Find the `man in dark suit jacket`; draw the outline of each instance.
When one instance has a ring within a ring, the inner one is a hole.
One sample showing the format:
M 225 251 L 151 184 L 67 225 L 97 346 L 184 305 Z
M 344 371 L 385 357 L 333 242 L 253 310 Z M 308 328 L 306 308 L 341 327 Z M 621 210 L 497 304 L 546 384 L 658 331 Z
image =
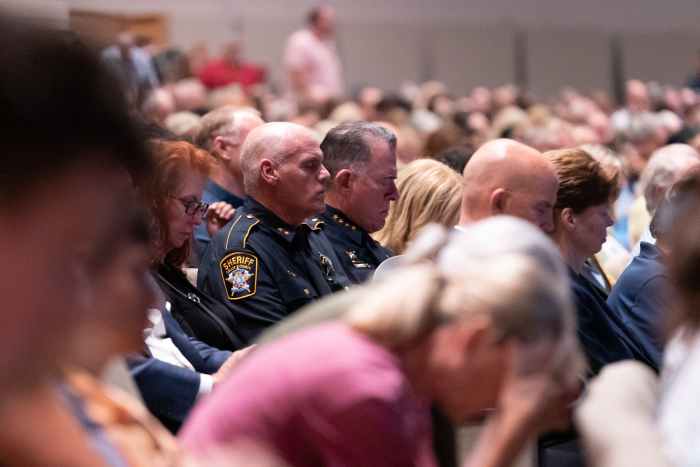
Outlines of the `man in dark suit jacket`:
M 247 351 L 243 350 L 235 353 L 216 349 L 186 335 L 168 310 L 161 311 L 162 323 L 157 323 L 153 332 L 155 338 L 159 338 L 158 356 L 168 355 L 169 350 L 174 359 L 161 360 L 148 351 L 149 356 L 131 355 L 127 360 L 130 371 L 149 410 L 169 429 L 174 433 L 178 430 L 198 398 L 209 392 L 230 373 Z M 184 365 L 180 366 L 170 362 L 182 361 L 183 356 L 193 369 Z M 158 310 L 149 310 L 149 319 L 154 316 L 153 312 Z

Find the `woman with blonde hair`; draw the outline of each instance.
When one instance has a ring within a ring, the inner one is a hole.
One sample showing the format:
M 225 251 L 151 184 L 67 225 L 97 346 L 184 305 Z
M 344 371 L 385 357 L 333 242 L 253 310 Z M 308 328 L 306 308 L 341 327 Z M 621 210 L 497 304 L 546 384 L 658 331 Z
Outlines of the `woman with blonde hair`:
M 409 244 L 421 229 L 430 223 L 436 223 L 451 229 L 458 221 L 460 212 L 462 193 L 462 177 L 444 164 L 431 159 L 421 159 L 413 162 L 400 172 L 397 188 L 401 194 L 400 199 L 392 203 L 383 229 L 373 235 L 374 239 L 398 255 L 403 254 Z
M 437 466 L 432 449 L 430 403 L 436 404 L 453 422 L 460 423 L 488 409 L 494 409 L 469 465 L 508 466 L 530 436 L 547 429 L 562 428 L 583 363 L 575 336 L 573 306 L 564 267 L 552 242 L 534 226 L 519 219 L 501 216 L 477 223 L 466 233 L 428 232 L 415 243 L 431 241 L 438 258 L 431 263 L 422 258 L 397 270 L 391 277 L 368 288 L 364 296 L 349 309 L 344 321 L 321 324 L 290 334 L 258 349 L 205 404 L 196 408 L 181 433 L 184 444 L 196 453 L 232 449 L 243 441 L 270 447 L 290 465 Z

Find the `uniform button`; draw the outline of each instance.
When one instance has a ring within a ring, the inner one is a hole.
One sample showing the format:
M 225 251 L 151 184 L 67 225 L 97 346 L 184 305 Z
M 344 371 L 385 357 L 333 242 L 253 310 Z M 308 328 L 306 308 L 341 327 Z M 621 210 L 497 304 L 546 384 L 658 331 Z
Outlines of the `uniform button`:
M 314 222 L 318 220 L 315 218 L 311 220 L 314 221 Z
M 307 294 L 309 294 L 309 290 L 308 289 L 304 289 L 305 294 L 309 295 Z
M 248 214 L 247 217 L 248 219 L 252 219 L 253 217 L 253 215 L 252 214 Z
M 349 287 L 347 286 L 345 286 L 345 290 L 349 290 Z

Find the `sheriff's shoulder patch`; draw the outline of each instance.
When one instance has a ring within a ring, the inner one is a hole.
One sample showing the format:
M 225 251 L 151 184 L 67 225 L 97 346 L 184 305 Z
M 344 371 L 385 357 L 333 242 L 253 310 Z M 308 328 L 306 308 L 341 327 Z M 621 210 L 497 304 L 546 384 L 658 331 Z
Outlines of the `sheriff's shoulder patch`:
M 229 300 L 237 300 L 251 296 L 256 293 L 257 273 L 257 269 L 258 261 L 257 257 L 249 253 L 239 252 L 235 252 L 224 257 L 220 264 L 223 282 Z

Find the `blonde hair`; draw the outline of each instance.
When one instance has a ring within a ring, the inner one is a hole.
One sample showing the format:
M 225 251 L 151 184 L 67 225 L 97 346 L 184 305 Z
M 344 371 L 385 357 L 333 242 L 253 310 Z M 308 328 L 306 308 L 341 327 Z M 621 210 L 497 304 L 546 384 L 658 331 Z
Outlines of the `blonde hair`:
M 392 202 L 386 221 L 385 227 L 373 235 L 374 239 L 397 254 L 403 254 L 407 246 L 421 229 L 430 223 L 437 223 L 449 228 L 453 227 L 458 222 L 461 205 L 462 191 L 462 176 L 439 161 L 423 159 L 413 162 L 400 172 L 397 187 L 401 195 L 399 200 Z
M 555 343 L 553 365 L 572 376 L 582 374 L 585 364 L 576 335 L 575 311 L 566 269 L 553 242 L 535 227 L 524 221 L 506 216 L 498 216 L 474 224 L 467 233 L 454 233 L 433 264 L 418 263 L 401 268 L 390 278 L 373 286 L 372 290 L 347 313 L 346 320 L 352 329 L 389 348 L 405 345 L 429 334 L 443 323 L 485 315 L 499 339 L 515 339 L 524 343 L 547 339 Z

